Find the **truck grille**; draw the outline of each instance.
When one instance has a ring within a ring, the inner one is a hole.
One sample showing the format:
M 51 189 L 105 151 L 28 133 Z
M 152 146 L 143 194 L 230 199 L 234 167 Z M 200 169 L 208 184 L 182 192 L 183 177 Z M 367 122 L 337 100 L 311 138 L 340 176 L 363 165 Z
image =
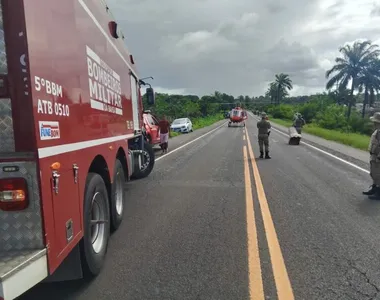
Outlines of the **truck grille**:
M 11 99 L 5 99 L 1 98 L 0 101 L 0 153 L 13 152 L 15 151 L 14 135 L 13 126 L 12 112 Z M 3 15 L 2 7 L 0 2 L 0 74 L 8 74 L 7 61 L 5 42 L 4 36 Z

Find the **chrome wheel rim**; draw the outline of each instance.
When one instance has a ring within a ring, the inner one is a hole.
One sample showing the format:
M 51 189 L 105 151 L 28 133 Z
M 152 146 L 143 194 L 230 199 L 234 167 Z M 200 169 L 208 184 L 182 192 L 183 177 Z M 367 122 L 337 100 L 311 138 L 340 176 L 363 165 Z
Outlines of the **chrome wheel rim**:
M 150 162 L 150 156 L 148 152 L 147 151 L 143 151 L 142 156 L 142 162 L 143 162 L 141 166 L 141 171 L 144 171 L 149 166 Z
M 105 223 L 109 220 L 106 220 L 106 201 L 101 193 L 97 192 L 94 195 L 92 199 L 91 214 L 91 239 L 92 247 L 95 253 L 99 253 L 104 247 L 106 240 L 106 225 Z
M 115 200 L 116 212 L 119 216 L 122 215 L 124 203 L 123 202 L 123 195 L 124 197 L 123 188 L 122 177 L 119 172 L 118 174 L 117 172 L 116 180 L 114 184 L 116 184 L 115 191 L 116 189 Z

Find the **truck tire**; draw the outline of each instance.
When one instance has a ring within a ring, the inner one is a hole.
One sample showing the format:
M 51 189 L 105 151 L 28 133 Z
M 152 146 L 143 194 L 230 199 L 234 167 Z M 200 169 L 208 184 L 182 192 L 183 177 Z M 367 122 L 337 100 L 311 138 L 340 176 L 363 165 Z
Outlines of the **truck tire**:
M 146 177 L 150 174 L 153 169 L 155 162 L 155 155 L 154 151 L 152 147 L 148 142 L 144 141 L 144 150 L 142 162 L 143 168 L 140 170 L 136 170 L 131 178 L 136 179 L 141 179 Z
M 112 191 L 110 206 L 111 216 L 111 230 L 112 232 L 116 231 L 119 227 L 122 221 L 124 213 L 125 197 L 125 178 L 126 178 L 122 164 L 119 159 L 116 159 L 113 178 Z
M 109 202 L 107 190 L 104 181 L 100 175 L 96 173 L 89 173 L 86 180 L 84 200 L 83 217 L 84 235 L 81 241 L 80 245 L 82 257 L 82 265 L 85 277 L 93 277 L 99 274 L 103 265 L 107 251 L 108 242 L 110 234 L 110 221 Z M 98 223 L 94 223 L 94 221 L 98 221 Z

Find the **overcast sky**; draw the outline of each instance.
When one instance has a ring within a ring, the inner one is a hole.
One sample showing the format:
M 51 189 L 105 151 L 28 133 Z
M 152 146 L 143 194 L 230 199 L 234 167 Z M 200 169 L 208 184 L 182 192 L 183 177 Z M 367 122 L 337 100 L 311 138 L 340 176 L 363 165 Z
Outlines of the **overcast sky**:
M 157 92 L 196 94 L 200 96 L 212 93 L 216 90 L 236 96 L 240 95 L 259 96 L 265 92 L 268 82 L 272 81 L 276 73 L 283 72 L 289 74 L 295 85 L 291 95 L 300 95 L 323 91 L 326 81 L 324 76 L 326 69 L 330 68 L 340 46 L 358 39 L 368 39 L 380 44 L 380 5 L 376 5 L 374 0 L 304 0 L 113 0 L 107 0 L 108 3 L 126 38 L 127 47 L 133 55 L 141 77 L 154 76 L 153 86 Z

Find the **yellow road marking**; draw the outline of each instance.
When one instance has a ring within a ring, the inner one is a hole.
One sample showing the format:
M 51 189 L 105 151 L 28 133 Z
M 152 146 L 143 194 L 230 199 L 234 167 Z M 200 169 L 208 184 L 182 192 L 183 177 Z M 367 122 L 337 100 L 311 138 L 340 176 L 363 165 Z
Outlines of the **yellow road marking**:
M 247 129 L 246 129 L 246 137 L 248 146 L 248 150 L 252 165 L 256 188 L 262 214 L 264 226 L 268 244 L 272 267 L 277 291 L 278 300 L 294 300 L 294 296 L 289 277 L 286 268 L 284 260 L 270 211 L 259 172 L 255 159 Z
M 249 288 L 250 300 L 264 300 L 264 296 L 261 267 L 259 252 L 257 232 L 254 211 L 251 180 L 248 159 L 247 147 L 245 145 L 243 149 L 244 163 L 245 187 L 246 209 L 247 234 L 248 244 L 248 256 L 249 278 Z

